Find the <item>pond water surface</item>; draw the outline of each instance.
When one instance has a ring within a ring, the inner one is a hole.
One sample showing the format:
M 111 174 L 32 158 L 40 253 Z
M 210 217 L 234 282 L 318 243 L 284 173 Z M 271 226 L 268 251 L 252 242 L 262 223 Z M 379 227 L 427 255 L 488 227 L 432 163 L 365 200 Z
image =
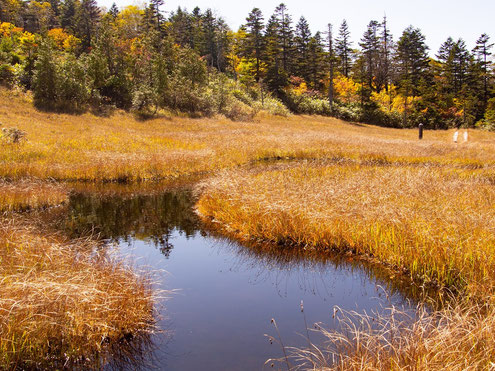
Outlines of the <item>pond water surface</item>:
M 407 298 L 413 295 L 413 289 L 390 279 L 390 272 L 355 261 L 349 257 L 309 252 L 276 246 L 245 246 L 214 235 L 204 228 L 193 211 L 194 199 L 190 191 L 181 189 L 150 196 L 100 196 L 85 193 L 72 195 L 63 227 L 74 236 L 97 233 L 102 237 L 116 243 L 123 254 L 131 256 L 136 265 L 161 270 L 157 287 L 166 290 L 178 290 L 162 303 L 160 327 L 168 331 L 155 339 L 154 350 L 142 365 L 141 369 L 190 370 L 257 370 L 270 367 L 265 360 L 282 355 L 280 346 L 270 343 L 265 334 L 276 336 L 276 331 L 271 321 L 273 317 L 277 322 L 284 344 L 294 346 L 307 346 L 305 319 L 309 326 L 317 322 L 325 323 L 327 328 L 334 326 L 332 315 L 335 304 L 346 310 L 370 311 L 379 309 L 383 302 L 379 297 L 388 297 L 391 304 L 412 308 Z M 322 342 L 317 333 L 310 333 L 311 340 L 316 343 Z M 301 301 L 304 301 L 304 315 L 300 309 Z

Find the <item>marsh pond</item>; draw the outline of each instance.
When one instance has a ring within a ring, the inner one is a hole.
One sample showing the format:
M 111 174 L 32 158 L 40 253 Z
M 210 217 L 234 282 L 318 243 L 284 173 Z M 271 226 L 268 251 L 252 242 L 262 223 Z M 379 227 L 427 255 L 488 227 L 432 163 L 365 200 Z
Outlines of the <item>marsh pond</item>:
M 68 207 L 63 209 L 62 228 L 73 237 L 95 234 L 115 247 L 135 268 L 154 271 L 155 288 L 167 292 L 158 304 L 159 327 L 164 331 L 155 336 L 147 353 L 143 355 L 139 365 L 134 364 L 128 368 L 178 370 L 253 370 L 270 368 L 271 363 L 266 360 L 283 356 L 281 346 L 275 342 L 271 345 L 267 334 L 281 339 L 285 346 L 308 346 L 307 336 L 316 344 L 323 340 L 318 333 L 306 330 L 319 322 L 331 330 L 335 324 L 332 315 L 334 307 L 368 313 L 390 304 L 409 310 L 415 307 L 414 288 L 390 277 L 390 272 L 382 268 L 358 261 L 351 257 L 326 253 L 319 253 L 281 246 L 256 244 L 245 246 L 218 235 L 203 225 L 194 211 L 195 200 L 190 188 L 178 188 L 144 196 L 126 192 L 78 192 L 71 195 Z M 281 336 L 272 323 L 272 317 L 276 322 Z M 304 302 L 304 313 L 300 310 Z

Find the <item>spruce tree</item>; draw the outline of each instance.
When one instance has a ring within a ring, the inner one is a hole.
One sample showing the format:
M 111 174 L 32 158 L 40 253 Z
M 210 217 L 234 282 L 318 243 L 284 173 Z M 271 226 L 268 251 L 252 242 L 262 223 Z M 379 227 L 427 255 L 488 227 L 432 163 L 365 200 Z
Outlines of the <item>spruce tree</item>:
M 270 18 L 267 23 L 265 36 L 266 44 L 266 50 L 265 54 L 267 69 L 266 82 L 270 90 L 276 93 L 279 97 L 283 95 L 283 89 L 288 83 L 288 75 L 286 71 L 283 67 L 282 47 L 279 36 L 280 24 L 276 14 L 273 14 Z
M 421 82 L 427 79 L 429 68 L 429 64 L 428 47 L 425 42 L 425 38 L 419 29 L 409 26 L 403 33 L 397 44 L 397 53 L 396 57 L 399 77 L 399 81 L 404 85 L 409 86 L 408 94 L 411 93 L 418 96 L 420 93 Z
M 450 36 L 441 46 L 436 56 L 440 64 L 439 68 L 436 72 L 438 76 L 442 77 L 441 81 L 442 85 L 440 87 L 444 94 L 450 94 L 452 98 L 456 98 L 463 87 L 467 83 L 470 57 L 471 58 L 470 54 L 466 48 L 465 42 L 460 38 L 456 43 Z
M 490 63 L 489 58 L 491 54 L 492 56 L 491 50 L 495 44 L 490 43 L 490 37 L 486 34 L 482 34 L 478 39 L 475 47 L 473 51 L 482 70 L 483 90 L 483 102 L 486 107 L 486 103 L 487 104 L 489 96 L 488 97 L 489 89 L 489 68 Z
M 225 72 L 227 63 L 227 58 L 226 56 L 231 45 L 228 34 L 230 30 L 227 24 L 221 17 L 216 20 L 215 35 L 215 53 L 216 51 L 215 60 L 215 66 L 220 72 Z
M 368 86 L 370 93 L 373 89 L 374 82 L 377 74 L 380 63 L 380 42 L 378 34 L 379 23 L 376 21 L 371 21 L 368 25 L 367 29 L 363 36 L 361 40 L 360 45 L 362 49 L 362 53 L 364 58 L 365 79 Z M 376 90 L 380 90 L 378 86 Z
M 309 83 L 312 89 L 319 91 L 321 88 L 323 78 L 324 80 L 325 72 L 324 66 L 325 62 L 325 56 L 323 44 L 322 39 L 320 32 L 318 32 L 309 40 L 308 49 L 308 57 L 307 68 L 309 72 Z
M 304 78 L 307 83 L 310 83 L 312 78 L 311 73 L 309 69 L 310 64 L 309 57 L 309 48 L 310 40 L 312 40 L 312 37 L 307 20 L 302 16 L 296 26 L 294 42 L 295 44 L 295 65 L 294 72 L 299 76 Z
M 214 67 L 216 63 L 216 55 L 217 57 L 216 48 L 216 42 L 215 38 L 216 34 L 216 20 L 212 13 L 211 9 L 207 9 L 203 17 L 203 42 L 202 55 L 206 57 L 207 62 L 210 67 Z
M 75 15 L 76 13 L 76 0 L 65 0 L 62 6 L 60 20 L 61 26 L 65 29 L 74 34 L 77 30 L 76 29 Z
M 115 20 L 117 17 L 119 13 L 119 10 L 115 2 L 114 2 L 108 11 L 108 14 Z
M 255 7 L 249 14 L 245 21 L 247 21 L 246 26 L 247 35 L 246 39 L 244 52 L 243 54 L 247 57 L 254 57 L 256 60 L 256 73 L 255 78 L 256 82 L 260 82 L 261 76 L 261 61 L 263 57 L 264 47 L 265 42 L 263 37 L 264 23 L 263 24 L 264 19 L 261 10 Z
M 456 95 L 463 90 L 468 82 L 469 63 L 471 58 L 470 54 L 466 47 L 464 40 L 460 39 L 454 44 L 452 51 L 453 82 L 452 80 L 454 92 Z
M 339 30 L 339 35 L 336 41 L 336 48 L 335 46 L 336 54 L 340 60 L 342 74 L 346 77 L 349 77 L 352 65 L 352 54 L 353 52 L 351 47 L 352 43 L 350 39 L 350 32 L 348 28 L 347 22 L 344 18 Z
M 199 7 L 195 7 L 191 14 L 191 48 L 197 53 L 201 55 L 203 47 L 203 15 Z
M 437 77 L 435 84 L 437 93 L 439 94 L 440 100 L 439 104 L 445 112 L 450 107 L 452 107 L 454 95 L 453 80 L 453 51 L 455 44 L 454 40 L 449 36 L 446 42 L 442 43 L 436 55 L 438 62 L 434 66 L 434 72 Z
M 82 40 L 82 47 L 85 49 L 89 48 L 92 42 L 96 35 L 98 25 L 100 18 L 100 10 L 97 4 L 96 0 L 81 0 L 81 3 L 77 6 L 75 14 L 76 23 L 75 26 L 76 35 Z
M 288 9 L 284 3 L 281 3 L 275 10 L 275 15 L 277 19 L 278 30 L 277 35 L 278 37 L 282 55 L 282 66 L 286 73 L 290 72 L 292 67 L 293 32 L 292 27 L 292 21 L 291 17 L 288 13 Z
M 397 44 L 397 52 L 396 56 L 398 80 L 401 91 L 404 97 L 404 110 L 403 125 L 407 125 L 409 105 L 409 96 L 421 96 L 421 88 L 427 86 L 429 82 L 429 65 L 428 48 L 425 42 L 425 38 L 419 29 L 409 26 L 403 33 Z
M 163 24 L 165 19 L 161 12 L 160 7 L 164 4 L 164 0 L 150 0 L 148 5 L 145 9 L 145 27 L 149 30 L 153 30 L 157 32 L 161 35 L 164 35 Z
M 169 19 L 170 25 L 169 29 L 171 35 L 176 43 L 182 46 L 188 46 L 194 49 L 193 27 L 192 18 L 190 14 L 186 11 L 181 9 L 179 6 L 176 11 L 172 13 Z

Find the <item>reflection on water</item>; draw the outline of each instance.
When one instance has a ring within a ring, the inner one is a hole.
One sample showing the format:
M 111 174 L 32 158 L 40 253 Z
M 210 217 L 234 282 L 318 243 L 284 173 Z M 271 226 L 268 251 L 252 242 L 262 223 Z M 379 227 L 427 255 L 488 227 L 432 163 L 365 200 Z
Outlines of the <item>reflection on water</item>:
M 271 318 L 276 318 L 285 344 L 304 346 L 308 342 L 299 334 L 306 333 L 300 305 L 303 299 L 308 323 L 325 322 L 331 326 L 331 315 L 334 304 L 349 310 L 370 311 L 378 309 L 382 303 L 376 298 L 383 295 L 392 304 L 411 308 L 405 298 L 413 298 L 419 295 L 415 288 L 398 279 L 391 279 L 389 270 L 350 257 L 271 245 L 243 246 L 210 232 L 202 225 L 193 211 L 194 200 L 189 190 L 174 190 L 157 195 L 141 196 L 111 194 L 103 197 L 93 193 L 80 193 L 71 196 L 63 228 L 73 237 L 97 233 L 104 239 L 117 243 L 123 252 L 138 257 L 141 264 L 167 271 L 159 285 L 161 289 L 181 289 L 166 303 L 161 326 L 172 330 L 173 335 L 169 342 L 157 342 L 153 358 L 160 369 L 181 370 L 246 370 L 261 369 L 268 358 L 280 356 L 280 349 L 270 345 L 263 334 L 273 334 L 274 330 L 270 323 Z M 319 342 L 316 334 L 313 342 Z
M 199 220 L 193 212 L 194 202 L 190 191 L 183 190 L 179 191 L 172 191 L 158 195 L 136 196 L 130 196 L 108 195 L 103 197 L 97 194 L 88 194 L 80 193 L 71 195 L 69 203 L 69 214 L 65 222 L 64 229 L 69 231 L 72 237 L 96 233 L 100 238 L 116 242 L 129 243 L 136 239 L 145 241 L 159 248 L 167 259 L 173 246 L 170 239 L 172 231 L 179 230 L 188 238 L 193 236 L 199 230 Z

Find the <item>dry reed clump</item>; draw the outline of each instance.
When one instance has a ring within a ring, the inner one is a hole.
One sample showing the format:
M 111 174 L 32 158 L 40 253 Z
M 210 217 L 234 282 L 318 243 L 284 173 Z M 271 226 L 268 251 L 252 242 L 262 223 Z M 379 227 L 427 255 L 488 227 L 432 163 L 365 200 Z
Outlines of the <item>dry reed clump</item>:
M 51 206 L 55 206 L 63 203 L 68 200 L 68 190 L 66 186 L 62 184 L 51 182 L 45 182 L 34 179 L 23 179 L 18 181 L 10 182 L 0 180 L 0 211 L 24 211 L 30 209 L 38 209 Z
M 290 369 L 333 370 L 377 370 L 447 370 L 451 371 L 470 370 L 491 370 L 495 365 L 495 316 L 494 309 L 471 304 L 458 304 L 430 314 L 424 307 L 419 307 L 414 315 L 399 311 L 393 307 L 381 313 L 364 314 L 353 311 L 342 311 L 339 307 L 334 308 L 335 330 L 327 330 L 319 324 L 315 324 L 316 331 L 324 335 L 326 339 L 324 346 L 317 346 L 310 342 L 306 349 L 286 347 L 287 359 L 271 360 L 266 362 L 283 362 Z
M 467 295 L 482 297 L 493 293 L 495 286 L 495 186 L 482 176 L 467 178 L 450 169 L 410 166 L 372 166 L 307 163 L 274 167 L 265 171 L 259 169 L 251 171 L 241 170 L 226 172 L 217 177 L 203 183 L 197 209 L 201 215 L 215 220 L 236 237 L 242 239 L 260 239 L 281 243 L 288 243 L 311 248 L 329 248 L 369 255 L 382 262 L 409 272 L 413 278 L 459 289 Z
M 18 217 L 10 219 L 1 219 L 0 227 L 0 368 L 11 369 L 60 368 L 98 368 L 111 359 L 113 346 L 118 343 L 124 344 L 128 339 L 143 339 L 154 330 L 153 306 L 154 299 L 149 280 L 138 276 L 100 249 L 91 240 L 67 242 L 61 238 L 22 224 Z

